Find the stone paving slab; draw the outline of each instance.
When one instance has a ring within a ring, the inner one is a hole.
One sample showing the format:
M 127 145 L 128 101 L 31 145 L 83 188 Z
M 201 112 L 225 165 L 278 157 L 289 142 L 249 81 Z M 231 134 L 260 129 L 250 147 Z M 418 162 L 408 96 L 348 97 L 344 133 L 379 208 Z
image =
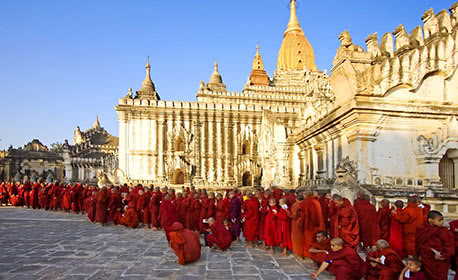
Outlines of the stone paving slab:
M 144 229 L 130 229 L 120 226 L 102 226 L 90 223 L 85 216 L 56 212 L 7 207 L 0 207 L 0 279 L 37 280 L 54 279 L 77 280 L 145 279 L 150 280 L 158 279 L 181 280 L 223 279 L 238 280 L 288 280 L 311 279 L 310 275 L 317 268 L 311 263 L 298 260 L 292 256 L 283 257 L 279 253 L 270 255 L 259 249 L 248 249 L 235 242 L 228 251 L 222 253 L 214 252 L 205 247 L 202 248 L 201 259 L 194 263 L 183 266 L 178 265 L 176 257 L 168 246 L 163 232 Z M 318 279 L 333 279 L 335 278 L 325 273 Z

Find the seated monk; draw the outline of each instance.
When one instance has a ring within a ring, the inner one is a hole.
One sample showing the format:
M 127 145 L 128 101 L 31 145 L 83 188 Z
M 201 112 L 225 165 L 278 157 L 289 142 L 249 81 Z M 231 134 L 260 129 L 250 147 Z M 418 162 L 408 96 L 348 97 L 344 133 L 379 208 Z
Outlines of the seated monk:
M 450 262 L 451 257 L 455 255 L 455 241 L 453 236 L 444 225 L 444 216 L 439 212 L 434 210 L 429 212 L 428 217 L 428 224 L 422 226 L 417 229 L 415 238 L 416 242 L 416 252 L 424 265 L 424 269 L 427 279 L 434 280 L 447 279 Z
M 125 205 L 125 212 L 122 218 L 121 219 L 121 224 L 131 228 L 135 228 L 138 226 L 139 222 L 138 215 L 134 207 L 131 207 L 127 205 L 126 207 Z
M 363 261 L 356 251 L 352 248 L 348 246 L 344 246 L 344 241 L 340 238 L 333 238 L 330 243 L 331 243 L 331 251 L 328 255 L 326 259 L 321 265 L 317 271 L 311 275 L 312 279 L 316 279 L 322 272 L 329 268 L 329 271 L 336 276 L 335 280 L 360 280 L 362 277 L 362 273 L 361 273 Z
M 312 256 L 311 258 L 317 265 L 321 265 L 326 259 L 328 252 L 331 250 L 330 241 L 325 231 L 321 231 L 316 234 L 316 242 L 312 244 L 309 250 Z
M 232 235 L 226 227 L 221 223 L 217 223 L 213 217 L 212 217 L 208 219 L 208 224 L 210 228 L 206 230 L 209 232 L 209 233 L 207 237 L 208 246 L 210 247 L 214 247 L 217 251 L 221 252 L 226 249 L 229 248 L 232 242 Z
M 412 257 L 407 258 L 407 263 L 405 267 L 402 271 L 398 279 L 399 280 L 425 280 L 427 279 L 424 273 L 425 272 L 420 271 L 422 266 L 422 262 L 417 259 Z
M 169 227 L 170 242 L 170 246 L 175 252 L 178 258 L 178 264 L 182 265 L 193 262 L 200 259 L 201 253 L 201 247 L 199 235 L 195 232 L 188 229 L 184 229 L 183 224 L 176 222 Z
M 376 242 L 376 250 L 368 254 L 366 264 L 367 271 L 365 280 L 384 280 L 397 279 L 403 268 L 404 264 L 398 254 L 389 247 L 389 243 L 385 240 L 381 239 Z

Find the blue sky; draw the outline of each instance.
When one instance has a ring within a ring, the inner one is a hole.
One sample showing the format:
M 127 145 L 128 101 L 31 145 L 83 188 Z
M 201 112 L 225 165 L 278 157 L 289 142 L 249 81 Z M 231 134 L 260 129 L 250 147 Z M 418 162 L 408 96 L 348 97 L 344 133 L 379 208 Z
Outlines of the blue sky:
M 152 78 L 162 99 L 193 101 L 201 80 L 207 81 L 212 71 L 215 58 L 217 58 L 224 81 L 230 91 L 240 91 L 248 78 L 257 43 L 259 43 L 266 69 L 271 77 L 275 69 L 277 56 L 289 16 L 289 0 L 175 0 L 160 1 L 70 0 L 16 0 L 2 2 L 0 13 L 0 95 L 1 99 L 0 150 L 12 145 L 16 147 L 37 138 L 47 145 L 69 139 L 72 144 L 74 128 L 78 125 L 84 130 L 91 126 L 98 114 L 102 126 L 114 135 L 118 135 L 118 121 L 114 107 L 130 88 L 139 89 L 144 78 L 146 57 L 150 56 Z M 425 9 L 433 7 L 436 13 L 451 6 L 453 1 L 438 0 L 334 1 L 323 0 L 319 1 L 298 0 L 298 18 L 306 36 L 314 48 L 317 66 L 321 70 L 330 69 L 339 42 L 337 36 L 344 30 L 349 30 L 355 44 L 365 47 L 364 40 L 371 32 L 378 32 L 380 39 L 385 32 L 392 32 L 401 22 L 409 33 L 415 26 L 422 24 L 421 17 Z

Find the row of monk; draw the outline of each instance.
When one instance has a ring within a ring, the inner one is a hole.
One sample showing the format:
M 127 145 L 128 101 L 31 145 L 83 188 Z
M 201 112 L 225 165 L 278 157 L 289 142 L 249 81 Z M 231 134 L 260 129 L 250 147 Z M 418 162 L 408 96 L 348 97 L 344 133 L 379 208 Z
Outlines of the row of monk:
M 219 251 L 229 248 L 232 241 L 239 241 L 242 230 L 247 247 L 260 246 L 273 253 L 275 247 L 281 247 L 283 255 L 290 251 L 299 258 L 313 259 L 320 267 L 316 274 L 327 268 L 339 278 L 346 279 L 394 279 L 410 274 L 410 279 L 417 279 L 422 272 L 417 272 L 415 267 L 422 267 L 416 256 L 423 262 L 423 270 L 429 279 L 447 279 L 450 260 L 455 255 L 455 239 L 458 235 L 458 222 L 450 222 L 451 232 L 443 225 L 443 216 L 415 197 L 409 198 L 405 209 L 402 201 L 397 201 L 394 209 L 387 200 L 383 200 L 378 211 L 366 195 L 360 195 L 353 205 L 346 199 L 334 194 L 331 200 L 330 193 L 320 196 L 315 192 L 284 191 L 280 189 L 247 191 L 231 190 L 216 194 L 203 189 L 183 188 L 178 191 L 165 187 L 161 189 L 157 187 L 129 186 L 102 188 L 78 184 L 72 185 L 32 183 L 11 183 L 5 182 L 0 184 L 0 203 L 78 213 L 86 213 L 92 222 L 121 224 L 133 228 L 143 226 L 157 230 L 164 229 L 168 240 L 178 256 L 181 264 L 200 258 L 199 233 L 204 234 L 207 244 Z M 404 267 L 400 259 L 411 257 L 406 274 L 400 272 Z M 365 265 L 358 254 L 357 250 L 367 253 Z

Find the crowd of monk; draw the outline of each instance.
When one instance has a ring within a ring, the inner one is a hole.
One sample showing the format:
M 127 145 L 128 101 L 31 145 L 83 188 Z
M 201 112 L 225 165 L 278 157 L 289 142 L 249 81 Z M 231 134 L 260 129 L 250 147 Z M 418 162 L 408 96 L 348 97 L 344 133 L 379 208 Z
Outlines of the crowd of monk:
M 200 259 L 201 246 L 199 234 L 203 234 L 206 245 L 217 251 L 227 250 L 234 241 L 239 242 L 243 233 L 246 248 L 260 247 L 273 254 L 276 247 L 285 255 L 291 252 L 300 259 L 310 259 L 316 263 L 317 271 L 311 275 L 315 280 L 326 268 L 339 279 L 426 279 L 437 280 L 447 279 L 450 265 L 456 263 L 455 249 L 458 239 L 458 221 L 450 221 L 450 229 L 444 226 L 444 218 L 440 212 L 431 210 L 430 206 L 421 202 L 418 197 L 409 197 L 406 208 L 400 199 L 392 207 L 389 200 L 382 200 L 378 211 L 367 195 L 360 195 L 354 203 L 338 195 L 323 194 L 309 191 L 298 192 L 294 190 L 286 191 L 276 188 L 267 190 L 241 191 L 235 189 L 217 193 L 208 192 L 204 189 L 184 188 L 177 191 L 171 188 L 145 187 L 141 185 L 101 188 L 80 184 L 75 185 L 32 183 L 18 183 L 2 182 L 0 186 L 0 206 L 4 205 L 87 214 L 89 220 L 96 223 L 122 225 L 132 228 L 143 227 L 164 231 L 170 246 L 176 254 L 181 265 Z M 359 253 L 366 253 L 364 262 Z

